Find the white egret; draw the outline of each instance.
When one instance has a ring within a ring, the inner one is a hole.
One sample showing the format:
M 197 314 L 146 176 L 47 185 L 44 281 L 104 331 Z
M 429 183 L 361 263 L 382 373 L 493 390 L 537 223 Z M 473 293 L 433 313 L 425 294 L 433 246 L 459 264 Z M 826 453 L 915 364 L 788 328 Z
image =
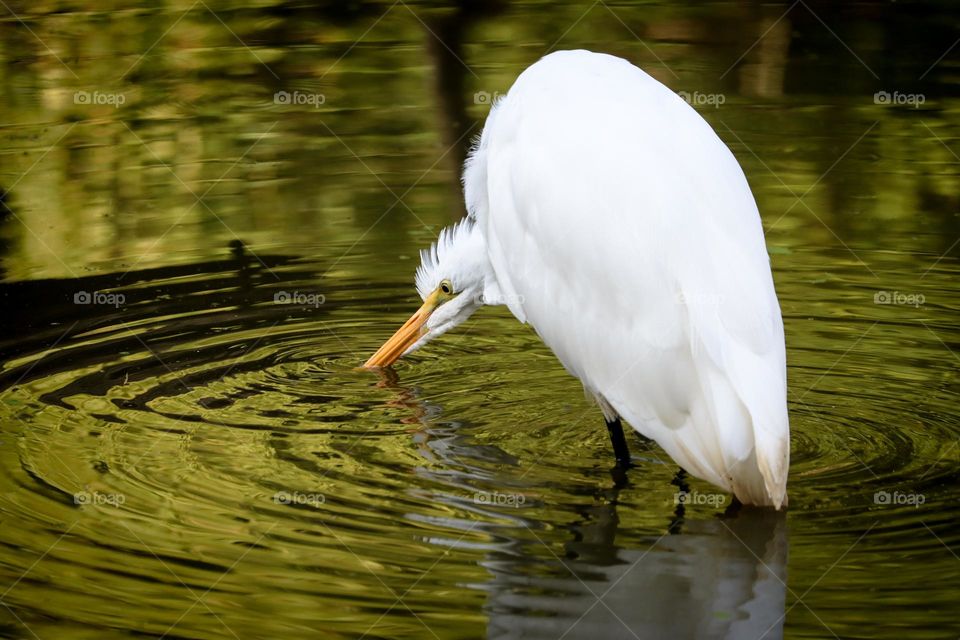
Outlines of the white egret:
M 678 95 L 624 59 L 580 50 L 551 53 L 525 70 L 503 98 L 493 104 L 481 136 L 466 162 L 463 178 L 468 217 L 443 231 L 435 245 L 422 253 L 415 284 L 424 304 L 364 365 L 387 366 L 459 324 L 484 304 L 506 304 L 518 320 L 529 324 L 598 403 L 607 421 L 618 464 L 630 465 L 619 417 L 662 447 L 685 471 L 733 493 L 744 504 L 784 506 L 789 452 L 784 334 L 758 210 L 740 165 L 709 125 Z

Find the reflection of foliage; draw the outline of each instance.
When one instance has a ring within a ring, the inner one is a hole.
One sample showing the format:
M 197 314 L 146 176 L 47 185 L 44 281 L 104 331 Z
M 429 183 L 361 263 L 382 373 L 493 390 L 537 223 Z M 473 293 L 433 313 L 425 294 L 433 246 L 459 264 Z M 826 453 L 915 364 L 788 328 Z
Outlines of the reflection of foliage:
M 12 215 L 12 210 L 9 202 L 10 194 L 7 190 L 0 187 L 0 221 L 5 221 L 8 217 Z
M 208 9 L 185 1 L 108 14 L 79 1 L 70 15 L 51 2 L 10 4 L 31 29 L 11 19 L 0 24 L 4 155 L 0 167 L 32 232 L 10 219 L 1 237 L 18 239 L 7 261 L 9 276 L 64 275 L 86 264 L 137 260 L 153 265 L 213 252 L 240 236 L 252 247 L 285 245 L 309 252 L 322 242 L 341 255 L 375 222 L 365 239 L 390 254 L 410 254 L 442 224 L 458 211 L 455 161 L 464 151 L 455 134 L 482 120 L 488 107 L 470 100 L 475 91 L 504 92 L 520 70 L 551 48 L 586 47 L 627 56 L 674 89 L 726 94 L 723 107 L 700 109 L 743 162 L 769 226 L 788 210 L 771 233 L 771 243 L 838 244 L 817 216 L 847 242 L 870 247 L 889 246 L 888 233 L 906 236 L 922 214 L 926 233 L 896 248 L 943 253 L 957 236 L 955 167 L 958 112 L 944 93 L 954 91 L 945 74 L 951 57 L 927 72 L 956 35 L 941 14 L 949 5 L 842 8 L 829 3 L 795 6 L 742 5 L 607 7 L 588 3 L 499 3 L 495 17 L 466 0 L 458 5 L 373 2 L 276 3 L 211 2 Z M 923 110 L 873 104 L 873 92 L 884 89 L 926 94 Z M 272 99 L 277 90 L 323 94 L 321 105 L 277 105 Z M 74 103 L 77 90 L 124 95 L 124 105 Z M 799 205 L 794 197 L 814 187 Z

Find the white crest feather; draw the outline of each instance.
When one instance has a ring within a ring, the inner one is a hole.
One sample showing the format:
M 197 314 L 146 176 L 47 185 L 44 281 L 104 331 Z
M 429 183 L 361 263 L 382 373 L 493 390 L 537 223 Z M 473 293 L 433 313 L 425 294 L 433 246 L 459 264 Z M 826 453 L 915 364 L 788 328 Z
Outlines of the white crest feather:
M 465 218 L 442 230 L 437 240 L 431 247 L 420 251 L 421 263 L 416 272 L 415 281 L 418 293 L 424 301 L 439 285 L 443 279 L 448 278 L 452 280 L 455 290 L 459 290 L 461 283 L 457 282 L 458 274 L 470 266 L 464 262 L 465 256 L 458 251 L 469 247 L 473 239 L 474 221 L 470 218 Z

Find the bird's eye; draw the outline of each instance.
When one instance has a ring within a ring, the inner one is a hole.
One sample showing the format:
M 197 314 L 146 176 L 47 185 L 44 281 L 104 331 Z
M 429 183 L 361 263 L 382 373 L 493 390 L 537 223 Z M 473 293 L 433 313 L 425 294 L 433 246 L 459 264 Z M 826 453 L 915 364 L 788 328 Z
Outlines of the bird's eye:
M 439 287 L 442 293 L 446 295 L 451 295 L 453 292 L 453 288 L 452 284 L 449 279 L 445 279 L 441 282 Z

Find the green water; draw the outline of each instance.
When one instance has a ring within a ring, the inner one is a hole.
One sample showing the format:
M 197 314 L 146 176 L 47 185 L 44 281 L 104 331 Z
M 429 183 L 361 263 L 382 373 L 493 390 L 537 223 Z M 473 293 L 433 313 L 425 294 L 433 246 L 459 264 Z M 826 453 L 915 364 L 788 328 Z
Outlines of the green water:
M 957 637 L 960 633 L 960 444 L 958 290 L 960 267 L 960 112 L 957 17 L 948 4 L 560 3 L 465 3 L 459 10 L 432 3 L 277 4 L 238 2 L 9 2 L 0 9 L 0 493 L 0 636 L 14 638 L 338 638 Z M 457 166 L 488 111 L 487 97 L 504 91 L 523 68 L 551 49 L 580 46 L 626 56 L 674 89 L 705 97 L 699 108 L 743 164 L 762 213 L 786 327 L 793 454 L 787 513 L 745 511 L 724 517 L 726 496 L 682 475 L 656 446 L 629 437 L 636 463 L 625 484 L 611 475 L 612 456 L 601 416 L 534 334 L 502 309 L 484 309 L 459 330 L 382 374 L 355 369 L 417 306 L 412 280 L 418 250 L 461 213 Z M 923 105 L 876 103 L 877 91 L 923 96 Z M 705 501 L 676 505 L 680 487 Z

